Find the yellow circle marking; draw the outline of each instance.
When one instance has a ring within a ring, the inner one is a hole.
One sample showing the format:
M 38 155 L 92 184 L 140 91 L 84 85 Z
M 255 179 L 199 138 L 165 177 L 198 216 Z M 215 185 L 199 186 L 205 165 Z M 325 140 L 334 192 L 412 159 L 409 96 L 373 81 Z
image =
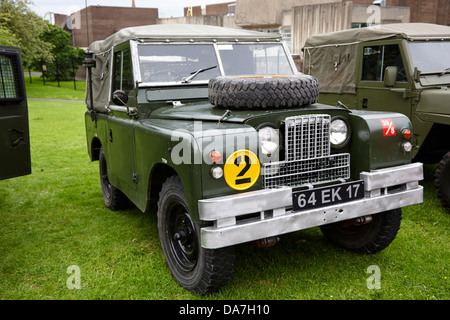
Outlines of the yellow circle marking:
M 257 156 L 252 152 L 248 150 L 238 150 L 229 156 L 224 166 L 224 176 L 227 183 L 230 187 L 236 190 L 245 190 L 251 187 L 258 180 L 260 173 L 260 164 Z

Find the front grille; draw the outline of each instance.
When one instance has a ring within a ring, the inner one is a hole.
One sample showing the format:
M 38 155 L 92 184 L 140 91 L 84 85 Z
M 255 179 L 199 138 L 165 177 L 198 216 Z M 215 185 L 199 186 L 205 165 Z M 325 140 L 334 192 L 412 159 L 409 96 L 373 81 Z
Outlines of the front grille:
M 317 115 L 313 116 L 290 117 L 285 120 L 285 139 L 286 161 L 296 160 L 309 159 L 329 155 L 330 153 L 329 133 L 330 127 L 330 116 L 326 115 Z
M 331 119 L 329 115 L 308 115 L 304 116 L 289 117 L 285 119 L 285 161 L 267 163 L 263 164 L 264 184 L 265 188 L 274 188 L 282 186 L 297 187 L 306 185 L 332 182 L 350 178 L 350 155 L 347 153 L 330 155 L 330 127 Z

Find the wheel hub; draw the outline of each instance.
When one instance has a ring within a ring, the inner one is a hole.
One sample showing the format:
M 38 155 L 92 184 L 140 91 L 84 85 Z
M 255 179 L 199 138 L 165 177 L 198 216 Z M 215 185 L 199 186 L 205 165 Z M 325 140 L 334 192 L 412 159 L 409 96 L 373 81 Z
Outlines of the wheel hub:
M 198 256 L 197 241 L 194 225 L 185 209 L 181 206 L 177 206 L 172 212 L 171 224 L 169 232 L 170 232 L 171 248 L 173 255 L 183 270 L 188 271 L 192 270 L 196 265 Z

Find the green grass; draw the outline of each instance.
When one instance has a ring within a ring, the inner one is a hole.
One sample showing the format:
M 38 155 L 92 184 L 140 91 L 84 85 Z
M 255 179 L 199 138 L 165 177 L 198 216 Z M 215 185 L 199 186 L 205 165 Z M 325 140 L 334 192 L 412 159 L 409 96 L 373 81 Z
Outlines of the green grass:
M 446 300 L 450 299 L 449 280 L 450 247 L 449 243 L 450 215 L 440 205 L 433 188 L 432 177 L 435 166 L 425 166 L 426 179 L 422 183 L 425 187 L 425 200 L 423 204 L 405 208 L 400 232 L 392 244 L 380 253 L 373 255 L 357 255 L 335 247 L 324 239 L 319 229 L 315 228 L 283 236 L 277 246 L 264 249 L 243 245 L 238 246 L 235 272 L 229 284 L 218 293 L 202 297 L 196 296 L 177 285 L 166 265 L 159 243 L 155 212 L 141 213 L 136 207 L 114 213 L 104 207 L 99 182 L 97 162 L 91 163 L 87 154 L 83 119 L 84 103 L 76 102 L 29 100 L 29 112 L 31 139 L 32 175 L 0 181 L 0 299 L 26 300 L 33 299 L 201 299 L 205 300 L 228 299 L 315 299 L 324 300 L 347 299 L 377 300 L 381 299 L 406 300 L 427 299 Z M 69 290 L 65 284 L 68 278 L 67 267 L 77 265 L 81 272 L 81 289 Z M 367 289 L 367 267 L 377 265 L 381 272 L 381 289 Z
M 28 98 L 49 98 L 49 94 L 52 99 L 80 100 L 85 100 L 85 93 L 86 81 L 76 81 L 76 90 L 75 90 L 73 81 L 60 81 L 59 86 L 57 81 L 50 81 L 46 80 L 44 86 L 43 79 L 39 76 L 32 76 L 32 82 L 30 83 L 29 75 L 25 75 L 25 81 L 26 89 Z

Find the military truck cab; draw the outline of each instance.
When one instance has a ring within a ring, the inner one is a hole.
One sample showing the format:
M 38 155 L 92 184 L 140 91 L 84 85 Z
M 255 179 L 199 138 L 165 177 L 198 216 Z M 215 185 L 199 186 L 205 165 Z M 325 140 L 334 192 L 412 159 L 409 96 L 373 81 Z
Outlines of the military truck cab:
M 422 202 L 423 192 L 419 183 L 423 175 L 421 163 L 411 164 L 410 139 L 404 132 L 412 132 L 411 122 L 407 117 L 398 113 L 358 111 L 317 103 L 318 83 L 315 77 L 298 73 L 286 46 L 278 35 L 235 29 L 195 25 L 155 25 L 124 29 L 104 40 L 92 44 L 84 62 L 88 69 L 87 110 L 85 114 L 87 145 L 91 160 L 98 160 L 104 204 L 113 211 L 124 208 L 130 201 L 142 211 L 156 212 L 161 246 L 172 275 L 181 286 L 200 294 L 217 290 L 228 282 L 234 269 L 234 247 L 239 244 L 256 242 L 260 245 L 272 245 L 283 234 L 313 227 L 321 227 L 327 238 L 344 248 L 361 253 L 375 253 L 388 246 L 394 239 L 400 226 L 402 207 Z M 386 136 L 384 126 L 389 123 L 396 131 Z
M 414 129 L 412 154 L 414 161 L 429 163 L 440 163 L 435 175 L 435 184 L 439 198 L 445 207 L 450 208 L 450 140 L 446 138 L 450 135 L 450 27 L 439 25 L 419 23 L 399 23 L 316 35 L 308 38 L 303 49 L 304 53 L 304 72 L 318 77 L 320 85 L 319 103 L 335 104 L 339 101 L 353 109 L 376 111 L 389 111 L 402 113 L 410 118 Z
M 4 46 L 0 46 L 0 180 L 26 175 L 31 173 L 30 147 L 29 135 L 28 110 L 23 71 L 22 64 L 21 52 L 18 47 Z

